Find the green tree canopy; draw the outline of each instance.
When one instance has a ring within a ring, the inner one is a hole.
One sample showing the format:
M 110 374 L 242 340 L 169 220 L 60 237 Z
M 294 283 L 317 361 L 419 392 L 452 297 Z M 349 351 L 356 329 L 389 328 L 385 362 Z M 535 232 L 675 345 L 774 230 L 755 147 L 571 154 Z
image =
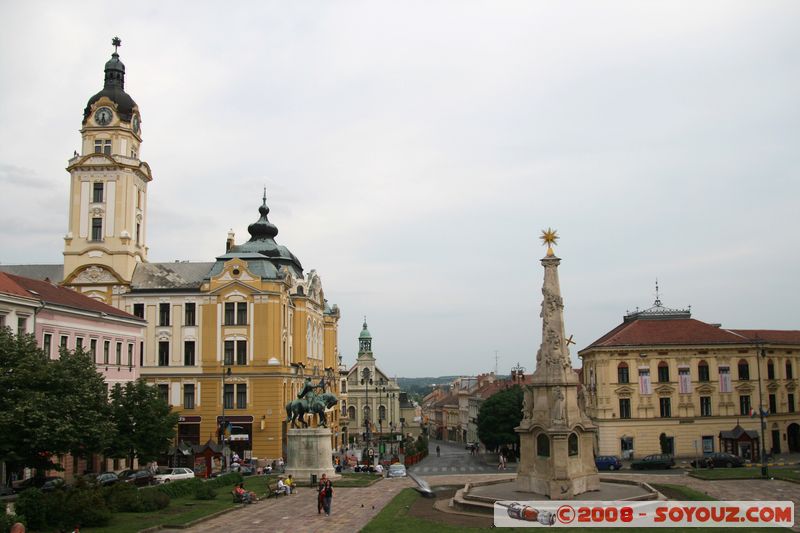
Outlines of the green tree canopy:
M 482 403 L 477 417 L 478 437 L 488 449 L 494 449 L 500 446 L 519 443 L 519 435 L 513 430 L 520 424 L 522 417 L 522 407 L 523 393 L 521 388 L 517 384 L 516 386 L 497 392 Z
M 175 436 L 175 431 L 179 415 L 172 412 L 170 406 L 160 397 L 157 389 L 147 384 L 143 378 L 133 382 L 128 382 L 124 386 L 117 384 L 110 392 L 111 416 L 117 432 L 107 451 L 109 457 L 127 458 L 132 462 L 135 456 L 142 462 L 154 460 L 168 449 Z
M 109 418 L 109 409 L 103 377 L 97 372 L 91 356 L 80 350 L 72 352 L 62 349 L 59 359 L 49 359 L 45 353 L 37 347 L 33 335 L 16 336 L 7 328 L 0 328 L 0 425 L 0 460 L 34 468 L 43 475 L 46 469 L 57 468 L 53 461 L 54 456 L 69 453 L 75 456 L 84 456 L 102 451 L 112 439 L 115 430 Z

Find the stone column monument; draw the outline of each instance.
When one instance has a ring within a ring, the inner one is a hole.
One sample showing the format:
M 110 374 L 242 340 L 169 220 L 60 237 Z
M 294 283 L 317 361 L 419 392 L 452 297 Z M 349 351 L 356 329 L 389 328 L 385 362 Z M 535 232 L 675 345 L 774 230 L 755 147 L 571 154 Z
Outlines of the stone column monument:
M 599 489 L 599 478 L 594 459 L 593 449 L 597 428 L 586 414 L 578 394 L 578 377 L 571 367 L 569 351 L 565 335 L 562 300 L 557 268 L 561 260 L 554 255 L 552 247 L 558 239 L 556 232 L 548 228 L 541 238 L 548 247 L 546 255 L 541 261 L 545 271 L 544 276 L 542 310 L 542 339 L 531 384 L 524 388 L 523 419 L 516 431 L 520 434 L 521 448 L 516 490 L 544 495 L 554 500 L 568 499 L 585 492 Z

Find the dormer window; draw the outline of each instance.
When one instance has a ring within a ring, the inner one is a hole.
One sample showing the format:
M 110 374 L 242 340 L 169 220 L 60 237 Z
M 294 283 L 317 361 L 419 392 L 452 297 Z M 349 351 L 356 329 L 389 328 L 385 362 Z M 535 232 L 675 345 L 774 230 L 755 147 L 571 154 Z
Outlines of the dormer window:
M 94 141 L 94 153 L 103 153 L 107 155 L 111 155 L 111 145 L 112 141 L 108 139 L 99 139 Z

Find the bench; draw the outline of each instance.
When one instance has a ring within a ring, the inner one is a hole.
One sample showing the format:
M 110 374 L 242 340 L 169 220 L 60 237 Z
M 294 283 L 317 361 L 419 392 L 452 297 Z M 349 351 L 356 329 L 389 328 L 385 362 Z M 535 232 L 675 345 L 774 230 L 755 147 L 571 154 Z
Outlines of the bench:
M 276 483 L 267 485 L 267 498 L 274 497 L 278 497 L 287 494 L 283 489 L 279 490 L 276 481 Z

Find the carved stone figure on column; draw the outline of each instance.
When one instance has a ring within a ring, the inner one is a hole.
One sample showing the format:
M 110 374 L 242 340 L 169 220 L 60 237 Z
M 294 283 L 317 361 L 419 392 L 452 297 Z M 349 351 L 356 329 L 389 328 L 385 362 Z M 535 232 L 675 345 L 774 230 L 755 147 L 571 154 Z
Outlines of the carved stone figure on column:
M 562 387 L 555 387 L 553 393 L 553 417 L 554 421 L 563 423 L 565 420 L 565 414 L 564 403 L 565 397 L 561 388 Z
M 523 404 L 522 411 L 524 420 L 529 420 L 532 418 L 533 402 L 533 397 L 532 390 L 526 386 L 523 392 Z

